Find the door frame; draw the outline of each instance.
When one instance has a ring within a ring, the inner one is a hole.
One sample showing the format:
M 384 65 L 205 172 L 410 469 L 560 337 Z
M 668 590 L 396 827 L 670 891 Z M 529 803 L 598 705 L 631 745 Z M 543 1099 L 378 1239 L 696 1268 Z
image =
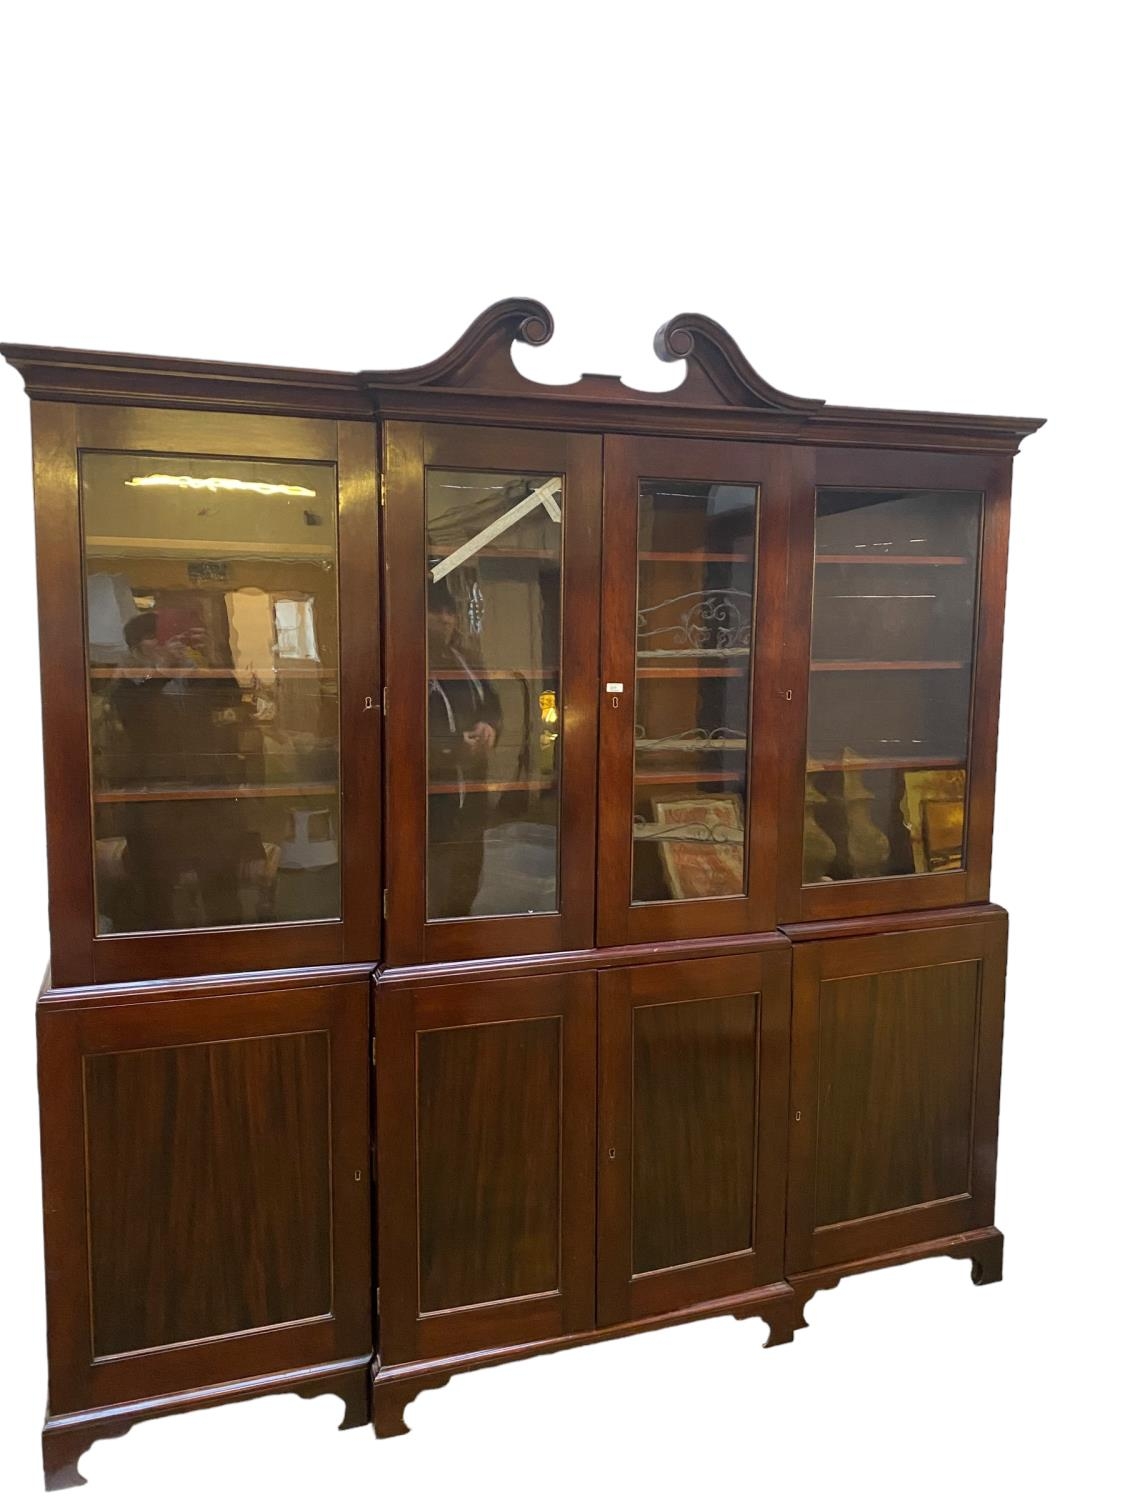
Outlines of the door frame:
M 365 1355 L 371 1348 L 370 1162 L 367 983 L 354 980 L 342 984 L 254 990 L 78 1006 L 44 1003 L 38 1009 L 39 1068 L 51 1414 L 55 1416 Z M 324 1315 L 96 1358 L 92 1348 L 93 1309 L 87 1232 L 88 1208 L 84 1059 L 101 1054 L 182 1047 L 317 1032 L 327 1033 L 329 1070 L 332 1308 Z
M 41 659 L 51 665 L 42 678 L 43 746 L 47 786 L 47 843 L 52 985 L 58 988 L 170 977 L 378 961 L 380 868 L 379 797 L 381 749 L 377 705 L 380 699 L 376 438 L 374 423 L 205 411 L 32 401 Z M 139 454 L 307 462 L 335 467 L 339 668 L 339 781 L 341 906 L 339 918 L 121 934 L 97 934 L 82 522 L 79 463 L 86 450 Z
M 785 732 L 784 695 L 779 676 L 782 659 L 790 497 L 794 466 L 792 451 L 783 445 L 750 441 L 610 436 L 605 439 L 605 468 L 602 680 L 623 683 L 616 709 L 605 691 L 600 696 L 598 892 L 598 942 L 600 946 L 768 931 L 775 926 L 778 776 Z M 747 754 L 747 889 L 744 895 L 704 900 L 632 903 L 632 833 L 638 561 L 638 485 L 645 478 L 690 480 L 758 486 L 754 640 L 750 685 L 750 741 Z
M 384 1366 L 546 1339 L 592 1329 L 594 1321 L 594 1277 L 596 1118 L 596 989 L 592 971 L 538 977 L 530 984 L 518 978 L 447 983 L 430 987 L 376 986 L 376 1109 L 378 1233 L 379 1353 Z M 420 1312 L 417 1069 L 417 1037 L 425 1031 L 525 1021 L 558 1017 L 561 1029 L 560 1083 L 559 1284 L 557 1290 L 427 1313 Z
M 788 1100 L 790 951 L 788 941 L 779 937 L 761 950 L 730 957 L 703 958 L 606 970 L 599 974 L 598 1323 L 601 1328 L 648 1317 L 752 1290 L 782 1280 L 785 1203 L 785 1124 Z M 632 1272 L 632 1019 L 635 1011 L 644 1007 L 757 995 L 756 1139 L 751 1249 L 636 1275 Z
M 802 469 L 791 510 L 783 674 L 788 701 L 786 746 L 779 788 L 780 834 L 777 871 L 777 909 L 779 924 L 893 912 L 927 910 L 988 901 L 989 893 L 1012 462 L 1006 455 L 975 455 L 831 447 L 812 450 Z M 969 727 L 967 797 L 963 868 L 957 870 L 803 885 L 803 856 L 817 489 L 824 487 L 972 490 L 983 496 Z
M 394 966 L 584 948 L 592 945 L 594 920 L 594 828 L 589 813 L 595 798 L 600 541 L 601 437 L 597 434 L 398 421 L 383 426 L 386 684 L 386 954 Z M 426 663 L 425 473 L 430 467 L 504 471 L 556 471 L 564 475 L 562 555 L 561 686 L 563 730 L 558 833 L 559 907 L 556 913 L 463 918 L 430 922 L 426 915 L 426 757 L 420 748 L 427 744 Z

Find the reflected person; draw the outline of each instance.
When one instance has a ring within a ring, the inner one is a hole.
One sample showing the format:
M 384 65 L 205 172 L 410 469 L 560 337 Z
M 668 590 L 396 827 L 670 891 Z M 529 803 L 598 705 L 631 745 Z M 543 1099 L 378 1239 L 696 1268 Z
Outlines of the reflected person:
M 442 580 L 429 585 L 427 603 L 429 682 L 428 698 L 429 802 L 428 914 L 431 919 L 469 916 L 480 885 L 490 794 L 481 786 L 488 779 L 490 754 L 498 740 L 501 726 L 501 706 L 479 660 L 472 662 L 461 638 L 457 605 L 447 584 Z

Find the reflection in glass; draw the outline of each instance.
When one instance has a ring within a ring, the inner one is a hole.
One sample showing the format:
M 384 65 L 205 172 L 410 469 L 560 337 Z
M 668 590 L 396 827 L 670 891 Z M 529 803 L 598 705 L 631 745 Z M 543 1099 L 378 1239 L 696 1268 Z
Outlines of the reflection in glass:
M 560 476 L 429 470 L 426 479 L 428 743 L 427 913 L 429 920 L 552 912 L 558 910 L 558 815 L 564 709 L 560 673 L 561 581 L 563 484 Z
M 332 466 L 87 452 L 81 459 L 98 932 L 106 934 L 333 918 L 340 915 L 335 471 Z
M 735 895 L 746 891 L 745 836 L 748 783 L 751 667 L 753 650 L 757 506 L 757 487 L 646 479 L 639 487 L 632 896 L 634 904 Z
M 806 790 L 804 883 L 957 870 L 963 863 L 968 748 L 982 496 L 971 492 L 832 489 L 818 490 Z

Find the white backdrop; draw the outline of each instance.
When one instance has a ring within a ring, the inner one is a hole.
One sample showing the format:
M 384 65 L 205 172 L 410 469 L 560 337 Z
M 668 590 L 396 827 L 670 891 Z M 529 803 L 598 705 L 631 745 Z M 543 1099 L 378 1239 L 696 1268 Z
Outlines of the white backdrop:
M 366 1431 L 334 1435 L 339 1403 L 284 1396 L 149 1424 L 93 1449 L 82 1465 L 102 1496 L 339 1492 L 554 1497 L 625 1484 L 652 1497 L 760 1492 L 801 1500 L 856 1483 L 875 1496 L 1107 1489 L 1119 1411 L 1108 1403 L 1120 1358 L 1122 964 L 1117 906 L 1125 857 L 1122 751 L 1121 209 L 1120 76 L 1104 3 L 778 6 L 382 5 L 104 4 L 43 4 L 7 14 L 0 127 L 0 337 L 9 340 L 344 369 L 412 365 L 440 353 L 491 300 L 518 293 L 543 298 L 557 317 L 553 343 L 515 356 L 524 371 L 552 382 L 599 370 L 665 388 L 680 377 L 649 353 L 655 326 L 685 308 L 718 318 L 772 384 L 842 403 L 1047 415 L 1016 464 L 993 893 L 1013 911 L 997 1219 L 1009 1238 L 1005 1282 L 976 1290 L 965 1265 L 941 1260 L 852 1280 L 810 1303 L 810 1328 L 791 1346 L 762 1353 L 759 1323 L 708 1322 L 463 1377 L 409 1409 L 414 1436 L 376 1446 Z M 14 371 L 0 370 L 5 667 L 0 863 L 4 888 L 2 1445 L 0 1479 L 11 1496 L 36 1495 L 45 1376 L 32 1010 L 47 951 L 27 406 Z

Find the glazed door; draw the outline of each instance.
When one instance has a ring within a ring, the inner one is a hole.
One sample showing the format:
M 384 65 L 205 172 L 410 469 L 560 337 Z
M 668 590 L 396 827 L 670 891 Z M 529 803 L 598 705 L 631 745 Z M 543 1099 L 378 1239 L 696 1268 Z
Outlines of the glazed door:
M 42 616 L 44 743 L 50 797 L 48 837 L 53 984 L 57 987 L 171 976 L 378 960 L 380 888 L 376 447 L 372 424 L 39 402 L 33 404 L 40 592 L 54 603 Z
M 605 945 L 769 930 L 774 926 L 777 766 L 781 697 L 777 673 L 781 654 L 789 469 L 785 449 L 765 444 L 606 437 L 598 889 L 598 941 Z
M 784 1153 L 788 1055 L 789 952 L 785 944 L 755 954 L 610 970 L 599 975 L 599 1190 L 598 1323 L 611 1325 L 733 1295 L 782 1279 L 784 1228 Z
M 1010 475 L 1010 459 L 824 449 L 816 454 L 815 481 L 793 509 L 786 679 L 794 691 L 783 797 L 779 908 L 783 922 L 950 906 L 988 899 Z
M 385 427 L 387 660 L 388 955 L 393 965 L 589 947 L 593 940 L 595 746 L 601 438 L 588 435 L 391 422 Z
M 947 928 L 795 944 L 787 1272 L 808 1272 L 992 1224 L 993 1216 L 1007 917 L 994 908 L 994 916 Z
M 63 1414 L 346 1360 L 361 1362 L 371 1349 L 370 1156 L 367 982 L 232 993 L 228 985 L 208 995 L 77 1007 L 41 1004 L 38 1017 L 51 1414 Z
M 414 989 L 379 984 L 376 995 L 380 1357 L 386 1365 L 490 1347 L 546 1339 L 594 1326 L 595 978 L 584 974 L 452 984 Z

